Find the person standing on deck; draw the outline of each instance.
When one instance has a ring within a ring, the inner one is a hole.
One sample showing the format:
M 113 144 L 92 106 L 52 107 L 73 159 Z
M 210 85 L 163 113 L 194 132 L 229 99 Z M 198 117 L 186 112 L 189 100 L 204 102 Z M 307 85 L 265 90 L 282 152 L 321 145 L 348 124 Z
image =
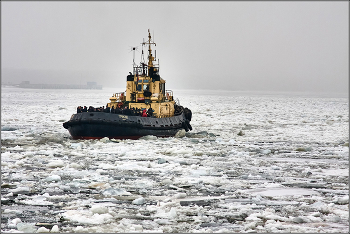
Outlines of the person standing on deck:
M 142 115 L 142 117 L 147 117 L 146 109 L 144 109 Z

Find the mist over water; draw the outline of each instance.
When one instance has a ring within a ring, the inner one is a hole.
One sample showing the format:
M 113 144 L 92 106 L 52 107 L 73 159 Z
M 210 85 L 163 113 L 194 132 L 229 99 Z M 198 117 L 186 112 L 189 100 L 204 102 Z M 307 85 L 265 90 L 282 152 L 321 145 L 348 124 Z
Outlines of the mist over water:
M 1 109 L 1 135 L 2 211 L 1 232 L 35 231 L 70 232 L 283 232 L 313 233 L 326 232 L 347 233 L 349 228 L 348 164 L 349 147 L 348 130 L 349 126 L 348 98 L 331 95 L 276 93 L 262 93 L 191 90 L 174 90 L 174 95 L 182 105 L 192 109 L 192 132 L 183 132 L 173 138 L 157 138 L 149 135 L 139 140 L 72 140 L 67 130 L 61 125 L 75 112 L 78 105 L 104 106 L 111 95 L 124 89 L 82 90 L 52 90 L 24 89 L 2 86 Z

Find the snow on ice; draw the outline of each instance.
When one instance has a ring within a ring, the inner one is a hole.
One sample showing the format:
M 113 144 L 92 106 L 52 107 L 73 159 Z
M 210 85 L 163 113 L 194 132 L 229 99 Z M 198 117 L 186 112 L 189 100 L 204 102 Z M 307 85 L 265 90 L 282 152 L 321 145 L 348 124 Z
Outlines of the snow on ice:
M 318 232 L 347 233 L 349 229 L 349 200 L 348 183 L 349 179 L 348 98 L 343 97 L 297 94 L 271 94 L 219 91 L 178 91 L 173 93 L 182 103 L 193 111 L 192 132 L 181 131 L 173 138 L 142 137 L 138 140 L 116 140 L 105 138 L 98 140 L 72 140 L 67 130 L 61 125 L 75 112 L 78 105 L 105 106 L 113 90 L 42 90 L 2 87 L 1 150 L 2 183 L 1 188 L 1 231 L 10 233 L 23 232 L 84 232 L 143 232 L 148 233 L 191 232 L 196 233 L 217 232 L 299 232 L 314 233 Z

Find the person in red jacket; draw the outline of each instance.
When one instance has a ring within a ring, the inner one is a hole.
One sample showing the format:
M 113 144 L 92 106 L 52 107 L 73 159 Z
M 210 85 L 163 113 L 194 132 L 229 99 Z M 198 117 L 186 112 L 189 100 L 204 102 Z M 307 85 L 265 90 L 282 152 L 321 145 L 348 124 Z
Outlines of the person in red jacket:
M 142 117 L 147 117 L 146 109 L 144 109 L 142 113 Z

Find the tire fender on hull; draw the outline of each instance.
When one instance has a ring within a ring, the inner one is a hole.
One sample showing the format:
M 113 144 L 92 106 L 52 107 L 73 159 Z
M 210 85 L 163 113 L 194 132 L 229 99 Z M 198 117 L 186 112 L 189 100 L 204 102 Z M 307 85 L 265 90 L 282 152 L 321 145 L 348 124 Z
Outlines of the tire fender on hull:
M 186 107 L 185 109 L 184 107 L 184 110 L 185 118 L 190 121 L 191 121 L 192 115 L 192 114 L 191 110 Z
M 192 126 L 190 124 L 189 120 L 187 119 L 186 118 L 185 123 L 190 131 L 192 131 Z
M 186 121 L 184 121 L 183 123 L 182 121 L 182 126 L 185 130 L 187 133 L 189 130 L 189 129 L 186 123 Z

